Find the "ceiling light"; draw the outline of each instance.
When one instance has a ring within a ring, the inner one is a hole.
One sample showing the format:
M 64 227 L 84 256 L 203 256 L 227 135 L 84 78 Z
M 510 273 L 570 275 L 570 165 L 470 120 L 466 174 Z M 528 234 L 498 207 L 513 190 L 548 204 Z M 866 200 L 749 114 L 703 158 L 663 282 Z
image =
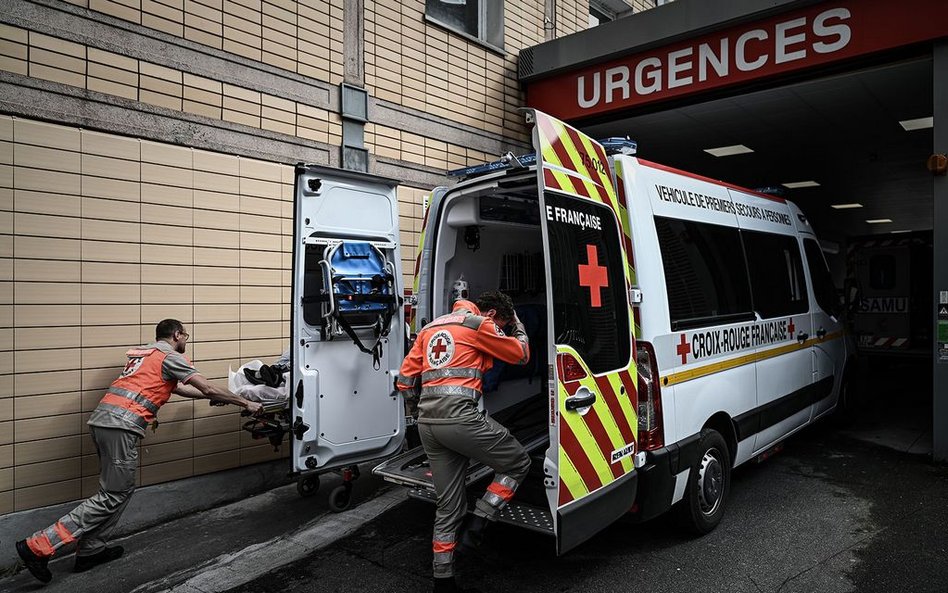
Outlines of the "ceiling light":
M 895 231 L 890 231 L 891 234 L 896 234 L 909 233 L 913 231 L 909 230 L 893 230 Z
M 714 148 L 704 149 L 705 152 L 717 157 L 721 157 L 754 152 L 753 150 L 741 144 L 737 145 L 734 145 Z
M 933 127 L 933 116 L 922 118 L 898 121 L 905 131 L 910 131 L 931 128 Z
M 806 180 L 808 181 L 793 182 L 783 183 L 782 185 L 788 189 L 792 189 L 812 187 L 817 187 L 821 185 L 817 182 L 812 180 Z
M 887 218 L 882 218 L 884 219 L 867 219 L 865 223 L 874 224 L 890 223 L 894 222 L 892 220 Z
M 864 206 L 859 203 L 846 203 L 842 204 L 832 204 L 831 207 L 835 209 L 844 209 L 861 208 Z

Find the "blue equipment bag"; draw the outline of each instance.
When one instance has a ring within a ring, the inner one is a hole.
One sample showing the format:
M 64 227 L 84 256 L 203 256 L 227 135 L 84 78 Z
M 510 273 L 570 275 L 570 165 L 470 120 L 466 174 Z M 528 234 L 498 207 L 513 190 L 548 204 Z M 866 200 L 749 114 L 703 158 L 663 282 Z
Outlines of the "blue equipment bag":
M 327 247 L 324 260 L 320 263 L 327 268 L 332 294 L 324 297 L 329 304 L 329 312 L 326 316 L 335 321 L 348 335 L 361 351 L 372 355 L 375 368 L 379 368 L 382 351 L 382 338 L 388 335 L 392 318 L 397 309 L 398 303 L 394 282 L 394 269 L 379 249 L 370 243 L 362 241 L 345 241 Z M 365 347 L 352 327 L 373 328 L 377 342 L 370 348 Z

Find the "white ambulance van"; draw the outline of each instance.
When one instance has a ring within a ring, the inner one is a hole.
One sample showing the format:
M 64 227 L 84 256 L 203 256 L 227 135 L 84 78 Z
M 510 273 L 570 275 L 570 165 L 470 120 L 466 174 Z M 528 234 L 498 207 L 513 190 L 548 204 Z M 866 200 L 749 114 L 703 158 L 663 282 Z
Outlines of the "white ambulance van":
M 799 209 L 787 201 L 664 167 L 630 155 L 628 142 L 608 149 L 571 127 L 538 111 L 528 111 L 536 155 L 472 169 L 462 183 L 432 192 L 415 270 L 415 328 L 450 310 L 455 281 L 466 280 L 472 297 L 489 288 L 510 293 L 531 340 L 532 360 L 524 368 L 499 364 L 484 377 L 483 408 L 515 434 L 533 456 L 531 473 L 499 520 L 554 535 L 558 552 L 568 551 L 628 512 L 643 521 L 673 508 L 699 534 L 715 528 L 725 512 L 732 468 L 761 456 L 793 433 L 833 410 L 845 389 L 851 351 L 838 316 L 837 296 L 813 230 Z M 316 464 L 327 463 L 322 426 L 362 435 L 361 424 L 374 426 L 372 454 L 385 454 L 403 440 L 406 422 L 391 392 L 391 376 L 398 370 L 398 357 L 387 355 L 378 373 L 386 372 L 387 388 L 368 394 L 305 387 L 307 373 L 324 378 L 352 367 L 336 369 L 337 359 L 321 360 L 316 350 L 326 335 L 297 314 L 294 321 L 295 373 L 305 384 L 293 401 L 294 424 L 303 423 L 294 443 L 294 460 L 305 468 L 308 454 L 317 453 Z M 433 486 L 424 451 L 419 446 L 388 459 L 373 470 L 387 480 L 408 486 L 413 497 L 434 500 Z M 296 257 L 295 283 L 320 274 L 321 292 L 331 292 L 324 273 Z M 356 236 L 357 218 L 372 216 L 351 193 L 351 229 L 341 238 Z M 296 242 L 318 242 L 319 229 L 309 220 Z M 472 462 L 468 483 L 482 481 L 491 471 Z M 376 233 L 384 253 L 396 242 L 397 234 Z M 297 179 L 297 200 L 312 199 L 298 187 L 308 181 Z M 396 351 L 393 327 L 387 353 Z M 363 399 L 375 402 L 358 408 L 351 402 Z M 307 410 L 315 404 L 318 418 Z

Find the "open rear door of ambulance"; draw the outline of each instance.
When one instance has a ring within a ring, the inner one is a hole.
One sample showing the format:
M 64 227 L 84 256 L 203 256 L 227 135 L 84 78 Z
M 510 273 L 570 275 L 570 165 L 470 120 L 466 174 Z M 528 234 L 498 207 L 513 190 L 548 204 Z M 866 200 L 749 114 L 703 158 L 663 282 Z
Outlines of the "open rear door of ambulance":
M 558 553 L 563 553 L 585 541 L 631 509 L 636 495 L 636 475 L 633 460 L 637 451 L 636 376 L 632 328 L 633 316 L 629 300 L 630 272 L 624 248 L 623 226 L 619 222 L 627 210 L 617 197 L 606 152 L 600 144 L 563 122 L 537 111 L 527 111 L 528 123 L 534 123 L 533 142 L 538 158 L 537 170 L 547 290 L 549 350 L 549 401 L 550 445 L 544 460 L 548 500 L 554 519 Z
M 393 388 L 393 378 L 404 356 L 405 321 L 403 307 L 396 182 L 364 174 L 313 166 L 296 166 L 291 319 L 292 384 L 290 394 L 293 471 L 321 472 L 388 456 L 400 448 L 405 432 L 404 404 Z

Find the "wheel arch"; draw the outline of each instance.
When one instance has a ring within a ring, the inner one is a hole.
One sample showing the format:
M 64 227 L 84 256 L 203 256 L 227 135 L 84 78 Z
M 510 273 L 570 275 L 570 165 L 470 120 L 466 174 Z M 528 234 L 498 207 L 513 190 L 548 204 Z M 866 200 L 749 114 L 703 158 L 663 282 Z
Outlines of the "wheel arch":
M 728 447 L 731 466 L 733 467 L 736 457 L 738 443 L 736 430 L 732 418 L 725 411 L 719 411 L 711 416 L 705 423 L 701 430 L 710 428 L 717 431 L 724 439 Z

